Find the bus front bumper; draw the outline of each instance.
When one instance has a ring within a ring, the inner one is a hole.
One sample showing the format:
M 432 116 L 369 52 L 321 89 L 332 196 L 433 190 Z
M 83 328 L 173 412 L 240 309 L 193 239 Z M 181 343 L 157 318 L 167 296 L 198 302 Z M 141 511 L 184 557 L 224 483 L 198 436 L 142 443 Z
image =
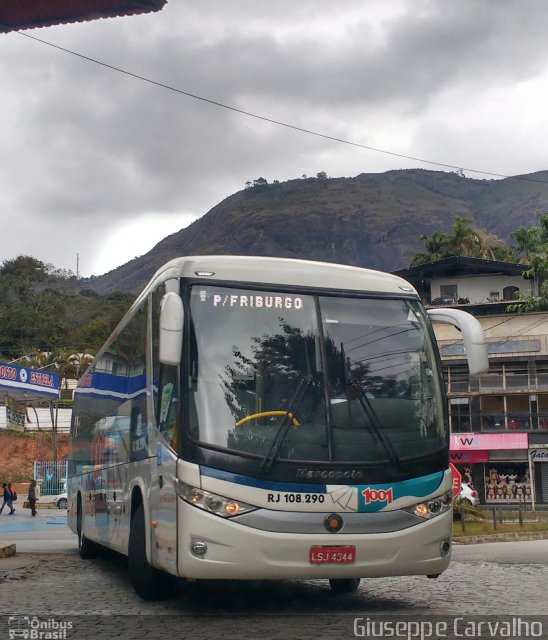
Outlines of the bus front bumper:
M 452 510 L 406 529 L 384 533 L 353 534 L 335 533 L 316 534 L 271 532 L 242 525 L 236 521 L 215 516 L 181 501 L 178 513 L 178 572 L 181 577 L 196 579 L 275 579 L 356 578 L 413 575 L 439 575 L 449 566 L 451 551 Z M 310 547 L 342 545 L 355 547 L 355 561 L 350 564 L 322 563 L 314 564 L 309 561 Z

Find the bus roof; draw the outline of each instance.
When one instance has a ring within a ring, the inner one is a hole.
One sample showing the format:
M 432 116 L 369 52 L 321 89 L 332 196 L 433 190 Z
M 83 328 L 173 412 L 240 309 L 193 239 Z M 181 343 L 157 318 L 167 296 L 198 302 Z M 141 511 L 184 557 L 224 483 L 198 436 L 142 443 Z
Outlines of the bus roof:
M 397 276 L 379 271 L 347 265 L 297 259 L 270 257 L 218 255 L 190 256 L 173 259 L 158 270 L 144 291 L 148 291 L 167 279 L 185 277 L 197 279 L 232 282 L 296 286 L 336 290 L 360 291 L 376 293 L 391 293 L 401 295 L 409 294 L 417 296 L 417 292 L 409 282 Z

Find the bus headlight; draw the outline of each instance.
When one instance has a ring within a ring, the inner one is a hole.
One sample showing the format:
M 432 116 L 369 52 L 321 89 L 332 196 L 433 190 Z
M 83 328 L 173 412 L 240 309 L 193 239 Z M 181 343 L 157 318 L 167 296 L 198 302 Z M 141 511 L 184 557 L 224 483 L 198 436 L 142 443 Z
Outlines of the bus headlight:
M 209 512 L 222 517 L 228 518 L 255 510 L 257 508 L 249 504 L 212 493 L 189 485 L 179 480 L 177 483 L 177 494 L 184 500 L 190 504 Z
M 453 497 L 453 491 L 452 489 L 439 496 L 403 509 L 404 511 L 425 519 L 434 517 L 451 509 Z

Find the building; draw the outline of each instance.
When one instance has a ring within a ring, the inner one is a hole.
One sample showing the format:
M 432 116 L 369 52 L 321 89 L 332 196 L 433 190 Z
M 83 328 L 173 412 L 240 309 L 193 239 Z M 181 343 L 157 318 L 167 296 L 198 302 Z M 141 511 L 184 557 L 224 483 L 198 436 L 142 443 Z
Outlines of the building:
M 457 256 L 394 272 L 415 286 L 426 307 L 451 306 L 461 308 L 473 314 L 483 326 L 488 344 L 490 371 L 480 376 L 470 376 L 467 369 L 463 345 L 457 330 L 447 325 L 434 325 L 440 350 L 448 397 L 451 434 L 451 459 L 461 471 L 464 480 L 471 479 L 484 504 L 524 503 L 548 505 L 548 313 L 506 313 L 507 305 L 514 300 L 516 291 L 536 293 L 536 282 L 522 277 L 527 265 Z

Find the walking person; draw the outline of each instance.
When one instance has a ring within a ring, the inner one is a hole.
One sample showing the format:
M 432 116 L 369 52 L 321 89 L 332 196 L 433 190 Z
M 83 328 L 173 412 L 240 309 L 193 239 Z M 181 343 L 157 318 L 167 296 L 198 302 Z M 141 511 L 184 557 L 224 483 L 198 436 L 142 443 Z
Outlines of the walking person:
M 11 495 L 7 488 L 7 483 L 2 483 L 3 499 L 2 506 L 1 504 L 0 510 L 0 514 L 1 514 L 6 504 L 10 507 L 11 510 L 12 506 L 10 505 Z
M 2 505 L 0 508 L 0 515 L 6 505 L 11 509 L 8 515 L 13 515 L 15 511 L 13 507 L 13 501 L 14 493 L 11 487 L 11 483 L 2 483 L 3 495 L 3 500 Z
M 17 499 L 17 494 L 13 488 L 12 487 L 12 483 L 8 481 L 7 488 L 7 489 L 10 495 L 10 498 L 7 503 L 11 510 L 10 509 L 9 515 L 13 515 L 16 511 L 14 507 L 13 508 L 13 504 Z
M 40 488 L 35 479 L 33 479 L 29 485 L 28 496 L 28 500 L 30 505 L 31 511 L 31 516 L 36 516 L 36 503 L 39 497 L 40 493 Z

